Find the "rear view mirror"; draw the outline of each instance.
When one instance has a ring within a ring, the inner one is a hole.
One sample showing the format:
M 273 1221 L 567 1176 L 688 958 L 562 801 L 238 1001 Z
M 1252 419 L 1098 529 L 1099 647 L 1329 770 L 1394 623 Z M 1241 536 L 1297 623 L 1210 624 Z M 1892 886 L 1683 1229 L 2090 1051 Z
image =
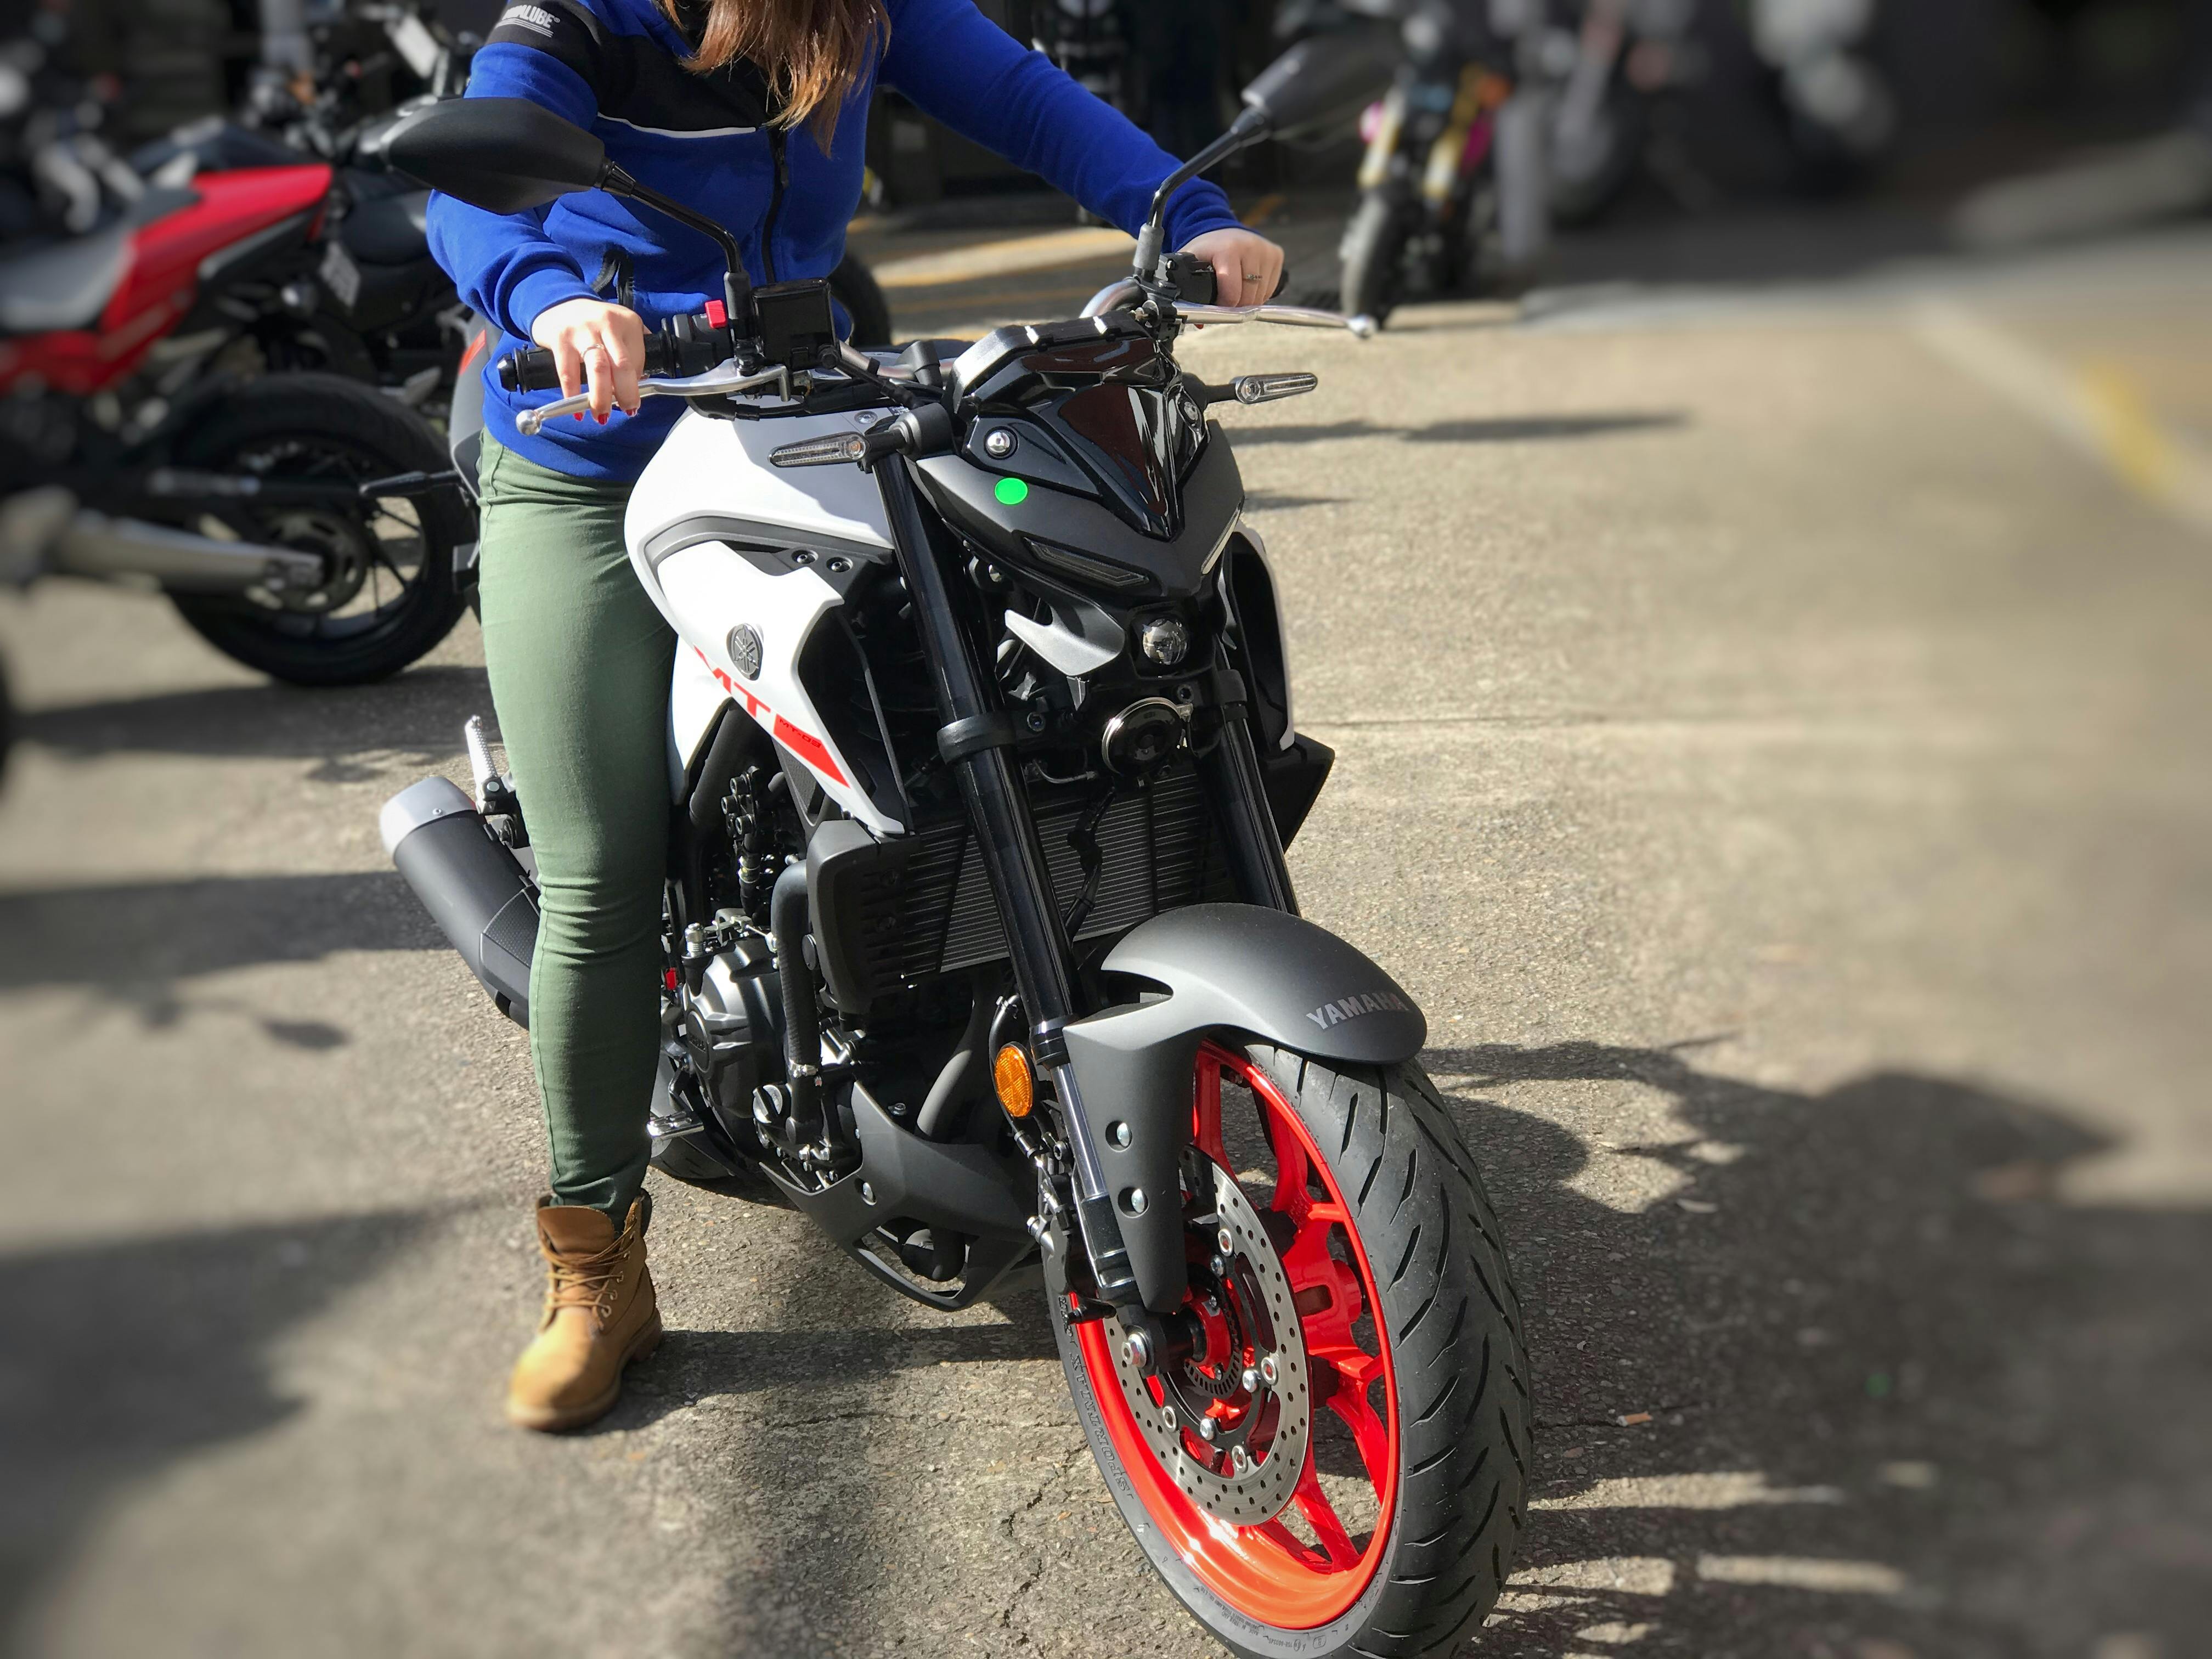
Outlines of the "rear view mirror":
M 1312 37 L 1291 47 L 1248 86 L 1242 94 L 1244 105 L 1263 115 L 1270 132 L 1279 136 L 1354 112 L 1389 83 L 1402 52 L 1395 31 L 1386 28 Z
M 401 121 L 384 142 L 390 165 L 440 191 L 490 212 L 510 215 L 543 206 L 563 196 L 600 185 L 608 167 L 600 140 L 539 105 L 523 99 L 466 98 L 436 103 Z

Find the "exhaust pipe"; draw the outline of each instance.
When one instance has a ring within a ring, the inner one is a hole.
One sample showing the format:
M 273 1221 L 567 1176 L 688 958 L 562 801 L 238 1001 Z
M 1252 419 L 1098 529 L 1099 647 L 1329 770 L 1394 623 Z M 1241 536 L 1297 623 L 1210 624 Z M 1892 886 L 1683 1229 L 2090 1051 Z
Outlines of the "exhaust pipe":
M 447 779 L 434 775 L 416 782 L 386 801 L 380 814 L 380 839 L 397 867 L 447 938 L 488 991 L 500 1012 L 526 1028 L 530 972 L 538 922 L 534 889 L 512 851 L 494 836 L 467 795 Z
M 166 526 L 81 509 L 71 493 L 56 486 L 26 492 L 0 505 L 0 567 L 20 581 L 42 571 L 100 580 L 148 578 L 168 592 L 239 595 L 260 587 L 276 593 L 314 592 L 327 581 L 325 562 L 319 555 L 251 543 L 222 541 Z

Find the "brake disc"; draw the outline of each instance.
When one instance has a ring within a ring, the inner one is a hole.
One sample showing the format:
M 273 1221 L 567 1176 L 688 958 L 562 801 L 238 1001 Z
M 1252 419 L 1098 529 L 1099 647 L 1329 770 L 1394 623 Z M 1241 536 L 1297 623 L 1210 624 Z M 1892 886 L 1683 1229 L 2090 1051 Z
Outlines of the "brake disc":
M 1226 1434 L 1209 1444 L 1171 1387 L 1156 1401 L 1146 1375 L 1116 1341 L 1112 1346 L 1117 1376 L 1140 1434 L 1155 1457 L 1191 1500 L 1208 1515 L 1241 1528 L 1263 1524 L 1282 1512 L 1294 1493 L 1310 1443 L 1312 1405 L 1303 1337 L 1288 1278 L 1261 1217 L 1231 1175 L 1212 1165 L 1217 1226 L 1231 1237 L 1220 1294 L 1239 1303 L 1230 1327 L 1250 1334 L 1257 1346 L 1263 1331 L 1273 1346 L 1250 1357 L 1253 1366 L 1272 1356 L 1276 1376 L 1248 1396 L 1243 1413 Z M 1270 1400 L 1277 1411 L 1265 1443 L 1252 1443 Z

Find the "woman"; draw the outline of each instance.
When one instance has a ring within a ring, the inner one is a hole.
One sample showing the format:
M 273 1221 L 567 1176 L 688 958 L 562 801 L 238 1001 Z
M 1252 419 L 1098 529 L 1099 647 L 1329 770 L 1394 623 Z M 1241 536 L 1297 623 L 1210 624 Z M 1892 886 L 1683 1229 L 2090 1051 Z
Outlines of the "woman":
M 676 399 L 638 405 L 644 328 L 720 294 L 721 257 L 705 236 L 597 191 L 567 198 L 544 212 L 501 217 L 440 196 L 429 211 L 432 246 L 468 301 L 504 331 L 501 354 L 531 340 L 554 351 L 565 392 L 589 388 L 592 415 L 525 439 L 514 424 L 520 401 L 487 382 L 480 575 L 484 648 L 502 738 L 526 806 L 542 893 L 530 993 L 532 1051 L 550 1127 L 553 1189 L 536 1210 L 550 1285 L 540 1326 L 512 1374 L 507 1411 L 518 1425 L 551 1431 L 589 1423 L 614 1405 L 624 1366 L 658 1342 L 661 1324 L 645 1259 L 647 1115 L 658 1054 L 660 897 L 668 805 L 665 730 L 675 640 L 628 566 L 622 527 L 628 490 L 678 415 Z M 1132 232 L 1175 161 L 1112 110 L 984 19 L 969 0 L 522 0 L 508 8 L 473 63 L 469 95 L 527 98 L 593 131 L 629 174 L 735 231 L 756 283 L 827 276 L 860 193 L 866 108 L 878 81 Z M 1170 243 L 1212 261 L 1224 298 L 1264 299 L 1280 276 L 1281 251 L 1238 224 L 1218 187 L 1196 182 L 1178 191 L 1169 215 Z

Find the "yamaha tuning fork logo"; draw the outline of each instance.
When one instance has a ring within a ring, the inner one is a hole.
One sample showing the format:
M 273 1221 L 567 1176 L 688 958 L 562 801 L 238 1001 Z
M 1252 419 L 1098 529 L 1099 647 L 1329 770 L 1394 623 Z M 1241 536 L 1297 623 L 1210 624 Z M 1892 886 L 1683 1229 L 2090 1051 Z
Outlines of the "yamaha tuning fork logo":
M 1414 1007 L 1407 998 L 1395 990 L 1357 994 L 1324 1004 L 1306 1014 L 1307 1018 L 1324 1030 L 1347 1020 L 1377 1012 L 1415 1012 Z

